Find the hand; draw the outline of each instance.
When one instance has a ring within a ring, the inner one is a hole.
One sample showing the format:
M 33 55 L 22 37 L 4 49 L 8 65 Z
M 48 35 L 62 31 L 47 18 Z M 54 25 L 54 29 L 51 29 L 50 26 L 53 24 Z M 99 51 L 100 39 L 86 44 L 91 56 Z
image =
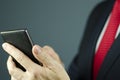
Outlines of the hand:
M 22 69 L 16 67 L 14 62 L 11 57 L 9 57 L 7 62 L 7 66 L 9 73 L 11 76 L 11 80 L 70 80 L 69 77 L 66 72 L 63 66 L 62 65 L 60 60 L 58 56 L 52 48 L 47 46 L 42 48 L 40 46 L 36 45 L 34 46 L 32 50 L 33 54 L 37 60 L 43 64 L 43 66 L 41 66 L 35 63 L 25 55 L 19 50 L 13 46 L 7 43 L 5 43 L 2 45 L 4 50 L 19 62 L 26 70 L 25 72 L 21 70 Z

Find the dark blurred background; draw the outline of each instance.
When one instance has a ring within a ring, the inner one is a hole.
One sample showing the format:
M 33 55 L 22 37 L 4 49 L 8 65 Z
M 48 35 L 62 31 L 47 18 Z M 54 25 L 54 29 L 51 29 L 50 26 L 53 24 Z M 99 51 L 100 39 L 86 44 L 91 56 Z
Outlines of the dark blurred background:
M 35 44 L 39 44 L 41 46 L 48 45 L 52 46 L 62 59 L 65 65 L 66 70 L 67 69 L 71 61 L 77 52 L 85 26 L 86 22 L 91 11 L 95 6 L 97 4 L 103 0 L 0 0 L 0 31 L 7 30 L 20 29 L 27 28 Z M 8 55 L 2 50 L 1 45 L 0 47 L 0 80 L 10 80 L 6 67 L 6 62 Z M 1 36 L 0 37 L 0 45 L 3 43 Z

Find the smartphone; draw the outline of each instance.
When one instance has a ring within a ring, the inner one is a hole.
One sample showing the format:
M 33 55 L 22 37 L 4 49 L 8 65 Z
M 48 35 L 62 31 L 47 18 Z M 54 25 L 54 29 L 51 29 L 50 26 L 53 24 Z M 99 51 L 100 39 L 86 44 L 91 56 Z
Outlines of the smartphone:
M 32 51 L 33 43 L 30 37 L 30 35 L 29 35 L 27 30 L 25 29 L 26 30 L 22 29 L 24 30 L 15 30 L 5 31 L 1 32 L 1 35 L 5 43 L 6 42 L 11 44 L 20 50 L 32 60 L 36 63 L 39 64 L 40 64 L 37 59 L 33 56 Z M 24 72 L 26 70 L 14 59 L 13 59 L 15 62 L 17 67 L 21 68 Z

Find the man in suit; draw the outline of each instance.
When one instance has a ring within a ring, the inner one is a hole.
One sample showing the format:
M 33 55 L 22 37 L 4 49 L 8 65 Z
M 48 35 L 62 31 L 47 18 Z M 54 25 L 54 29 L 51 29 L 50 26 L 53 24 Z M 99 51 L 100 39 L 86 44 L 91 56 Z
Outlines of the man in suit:
M 92 80 L 93 74 L 93 67 L 94 57 L 97 46 L 97 44 L 99 40 L 104 28 L 107 24 L 108 19 L 109 21 L 110 15 L 116 0 L 106 0 L 101 3 L 96 7 L 95 8 L 90 16 L 89 21 L 88 19 L 86 30 L 79 50 L 80 50 L 71 64 L 69 71 L 68 71 L 71 78 L 71 80 Z M 116 40 L 113 43 L 113 44 L 107 53 L 107 54 L 104 60 L 102 66 L 101 64 L 100 70 L 97 76 L 97 79 L 95 80 L 120 80 L 120 49 L 120 36 L 119 34 L 118 36 L 116 32 Z M 117 32 L 119 33 L 119 29 Z
M 54 50 L 50 47 L 46 46 L 47 47 L 41 47 L 37 45 L 36 44 L 33 48 L 33 54 L 37 60 L 43 63 L 43 66 L 38 65 L 33 62 L 26 56 L 20 51 L 13 46 L 7 43 L 4 43 L 3 45 L 3 49 L 7 52 L 19 62 L 26 70 L 25 72 L 15 66 L 14 62 L 13 62 L 11 57 L 10 56 L 7 62 L 8 70 L 11 76 L 11 79 L 14 80 L 71 80 L 69 79 L 74 80 L 120 80 L 120 39 L 120 35 L 118 35 L 119 31 L 119 28 L 116 28 L 117 30 L 115 38 L 115 40 L 110 43 L 113 43 L 109 45 L 112 45 L 108 48 L 107 49 L 106 54 L 102 60 L 101 58 L 102 61 L 99 61 L 99 59 L 94 58 L 100 53 L 98 51 L 98 53 L 96 52 L 100 49 L 101 52 L 100 46 L 102 41 L 102 36 L 103 38 L 106 30 L 107 32 L 107 25 L 109 25 L 109 21 L 111 21 L 112 12 L 114 12 L 113 9 L 114 4 L 117 2 L 119 2 L 120 4 L 120 0 L 107 0 L 105 1 L 104 1 L 97 6 L 95 8 L 92 12 L 88 21 L 84 36 L 78 53 L 75 58 L 72 62 L 70 67 L 68 71 L 69 77 L 63 67 L 61 62 L 58 56 Z M 100 63 L 101 64 L 98 64 L 97 63 L 98 60 Z M 96 69 L 96 67 L 96 65 L 98 67 L 98 69 Z M 111 27 L 110 30 L 112 30 Z M 103 54 L 105 52 L 104 50 Z M 98 65 L 100 65 L 100 67 L 98 66 Z M 96 59 L 96 63 L 95 61 Z M 97 70 L 97 74 L 96 73 Z

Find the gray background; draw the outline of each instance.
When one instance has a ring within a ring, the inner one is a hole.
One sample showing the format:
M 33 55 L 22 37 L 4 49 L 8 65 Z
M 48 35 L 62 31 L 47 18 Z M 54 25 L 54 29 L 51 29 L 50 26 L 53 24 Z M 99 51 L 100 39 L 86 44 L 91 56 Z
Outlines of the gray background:
M 101 1 L 102 0 L 0 0 L 0 31 L 7 30 L 17 29 L 26 28 L 28 29 L 31 36 L 35 44 L 39 44 L 41 46 L 48 45 L 52 46 L 62 59 L 65 65 L 65 66 L 67 70 L 68 66 L 75 55 L 77 53 L 79 44 L 83 33 L 86 21 L 88 18 L 88 16 L 95 5 Z M 6 67 L 6 62 L 8 55 L 2 50 L 1 45 L 0 47 L 0 80 L 10 80 L 9 77 Z M 2 40 L 0 36 L 0 45 L 2 44 L 3 41 Z

